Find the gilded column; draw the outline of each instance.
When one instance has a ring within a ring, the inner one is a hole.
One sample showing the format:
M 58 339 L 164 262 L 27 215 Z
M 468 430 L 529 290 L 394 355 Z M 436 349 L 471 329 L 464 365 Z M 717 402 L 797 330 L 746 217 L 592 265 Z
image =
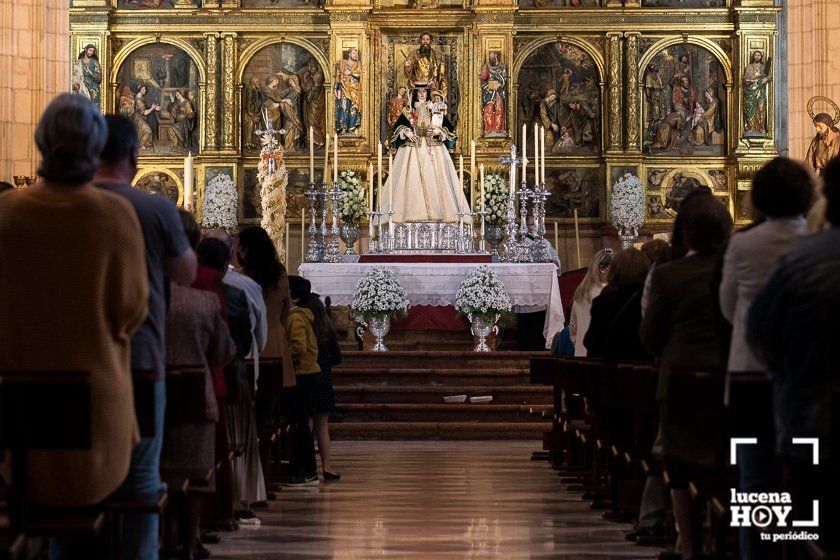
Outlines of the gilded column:
M 622 136 L 621 132 L 623 120 L 622 115 L 622 47 L 622 32 L 611 32 L 607 34 L 609 45 L 608 90 L 608 104 L 609 108 L 608 127 L 608 152 L 620 152 L 622 148 Z
M 626 82 L 625 144 L 627 152 L 640 152 L 640 125 L 639 120 L 640 106 L 639 67 L 639 40 L 640 34 L 636 32 L 630 32 L 625 34 L 626 39 L 625 52 Z
M 236 147 L 236 93 L 234 73 L 237 55 L 236 33 L 222 33 L 223 48 L 222 59 L 223 63 L 222 80 L 223 109 L 222 122 L 222 149 L 228 151 L 234 151 Z
M 205 88 L 205 149 L 215 150 L 217 145 L 217 88 L 218 62 L 217 45 L 218 33 L 205 33 L 206 43 L 206 64 L 207 72 Z

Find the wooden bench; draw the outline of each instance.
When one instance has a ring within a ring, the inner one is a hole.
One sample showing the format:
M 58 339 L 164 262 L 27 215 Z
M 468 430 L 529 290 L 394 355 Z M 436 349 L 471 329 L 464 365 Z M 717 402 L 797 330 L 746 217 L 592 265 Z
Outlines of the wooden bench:
M 31 503 L 28 497 L 28 453 L 33 450 L 85 450 L 91 447 L 91 392 L 89 372 L 73 371 L 0 371 L 0 449 L 8 449 L 11 453 L 12 480 L 8 490 L 9 539 L 11 539 L 9 550 L 16 550 L 20 534 L 35 537 L 79 537 L 90 538 L 92 544 L 91 559 L 101 555 L 101 543 L 96 542 L 106 521 L 104 513 L 99 507 L 71 508 L 48 507 Z

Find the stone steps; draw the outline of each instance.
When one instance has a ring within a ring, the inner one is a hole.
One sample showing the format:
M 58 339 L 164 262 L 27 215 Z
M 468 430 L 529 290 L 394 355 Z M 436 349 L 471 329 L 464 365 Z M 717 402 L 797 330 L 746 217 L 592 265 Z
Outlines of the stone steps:
M 460 351 L 442 350 L 440 351 L 392 351 L 388 352 L 348 351 L 343 353 L 343 363 L 333 371 L 356 368 L 397 369 L 408 369 L 420 367 L 426 369 L 442 369 L 481 370 L 493 368 L 516 368 L 528 371 L 530 357 L 543 355 L 548 356 L 549 352 L 535 352 L 503 351 L 483 353 L 478 353 L 470 351 Z
M 480 386 L 520 385 L 528 382 L 529 374 L 526 370 L 512 368 L 504 369 L 470 370 L 426 368 L 409 369 L 364 367 L 365 368 L 335 368 L 332 373 L 332 381 L 335 386 L 359 385 L 364 386 L 404 386 L 408 385 L 449 386 L 471 385 Z
M 538 422 L 385 422 L 345 422 L 330 424 L 330 433 L 335 439 L 356 440 L 383 439 L 388 440 L 539 440 L 551 426 L 550 421 Z
M 446 422 L 450 423 L 467 422 L 507 422 L 512 423 L 533 421 L 536 417 L 532 416 L 531 411 L 551 413 L 552 405 L 485 404 L 444 404 L 410 403 L 346 403 L 340 407 L 345 422 Z
M 453 385 L 436 386 L 424 385 L 351 385 L 334 387 L 338 404 L 348 403 L 443 403 L 443 397 L 464 394 L 470 396 L 490 395 L 494 397 L 493 404 L 552 404 L 552 387 L 530 385 L 491 386 L 485 385 Z

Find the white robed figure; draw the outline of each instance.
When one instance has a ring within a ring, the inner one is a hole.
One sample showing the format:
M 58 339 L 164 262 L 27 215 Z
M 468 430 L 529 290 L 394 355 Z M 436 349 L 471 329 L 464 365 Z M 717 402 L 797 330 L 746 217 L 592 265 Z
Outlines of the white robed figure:
M 393 210 L 393 223 L 430 222 L 457 222 L 460 215 L 469 211 L 467 200 L 464 194 L 462 185 L 447 147 L 454 146 L 456 136 L 445 113 L 446 105 L 440 92 L 435 91 L 433 96 L 441 98 L 434 104 L 429 98 L 429 90 L 423 87 L 414 89 L 411 109 L 403 112 L 395 123 L 390 138 L 391 148 L 397 150 L 389 176 L 383 188 L 382 212 Z

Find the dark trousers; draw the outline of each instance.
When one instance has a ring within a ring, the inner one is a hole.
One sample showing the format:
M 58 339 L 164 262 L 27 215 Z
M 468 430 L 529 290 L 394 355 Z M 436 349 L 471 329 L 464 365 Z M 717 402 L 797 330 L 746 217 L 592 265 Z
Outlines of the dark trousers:
M 283 392 L 288 396 L 285 401 L 288 407 L 289 417 L 291 422 L 290 439 L 291 452 L 290 463 L 291 472 L 298 477 L 308 477 L 317 476 L 317 467 L 313 434 L 310 425 L 310 418 L 307 405 L 310 401 L 305 394 L 305 390 L 299 385 Z

